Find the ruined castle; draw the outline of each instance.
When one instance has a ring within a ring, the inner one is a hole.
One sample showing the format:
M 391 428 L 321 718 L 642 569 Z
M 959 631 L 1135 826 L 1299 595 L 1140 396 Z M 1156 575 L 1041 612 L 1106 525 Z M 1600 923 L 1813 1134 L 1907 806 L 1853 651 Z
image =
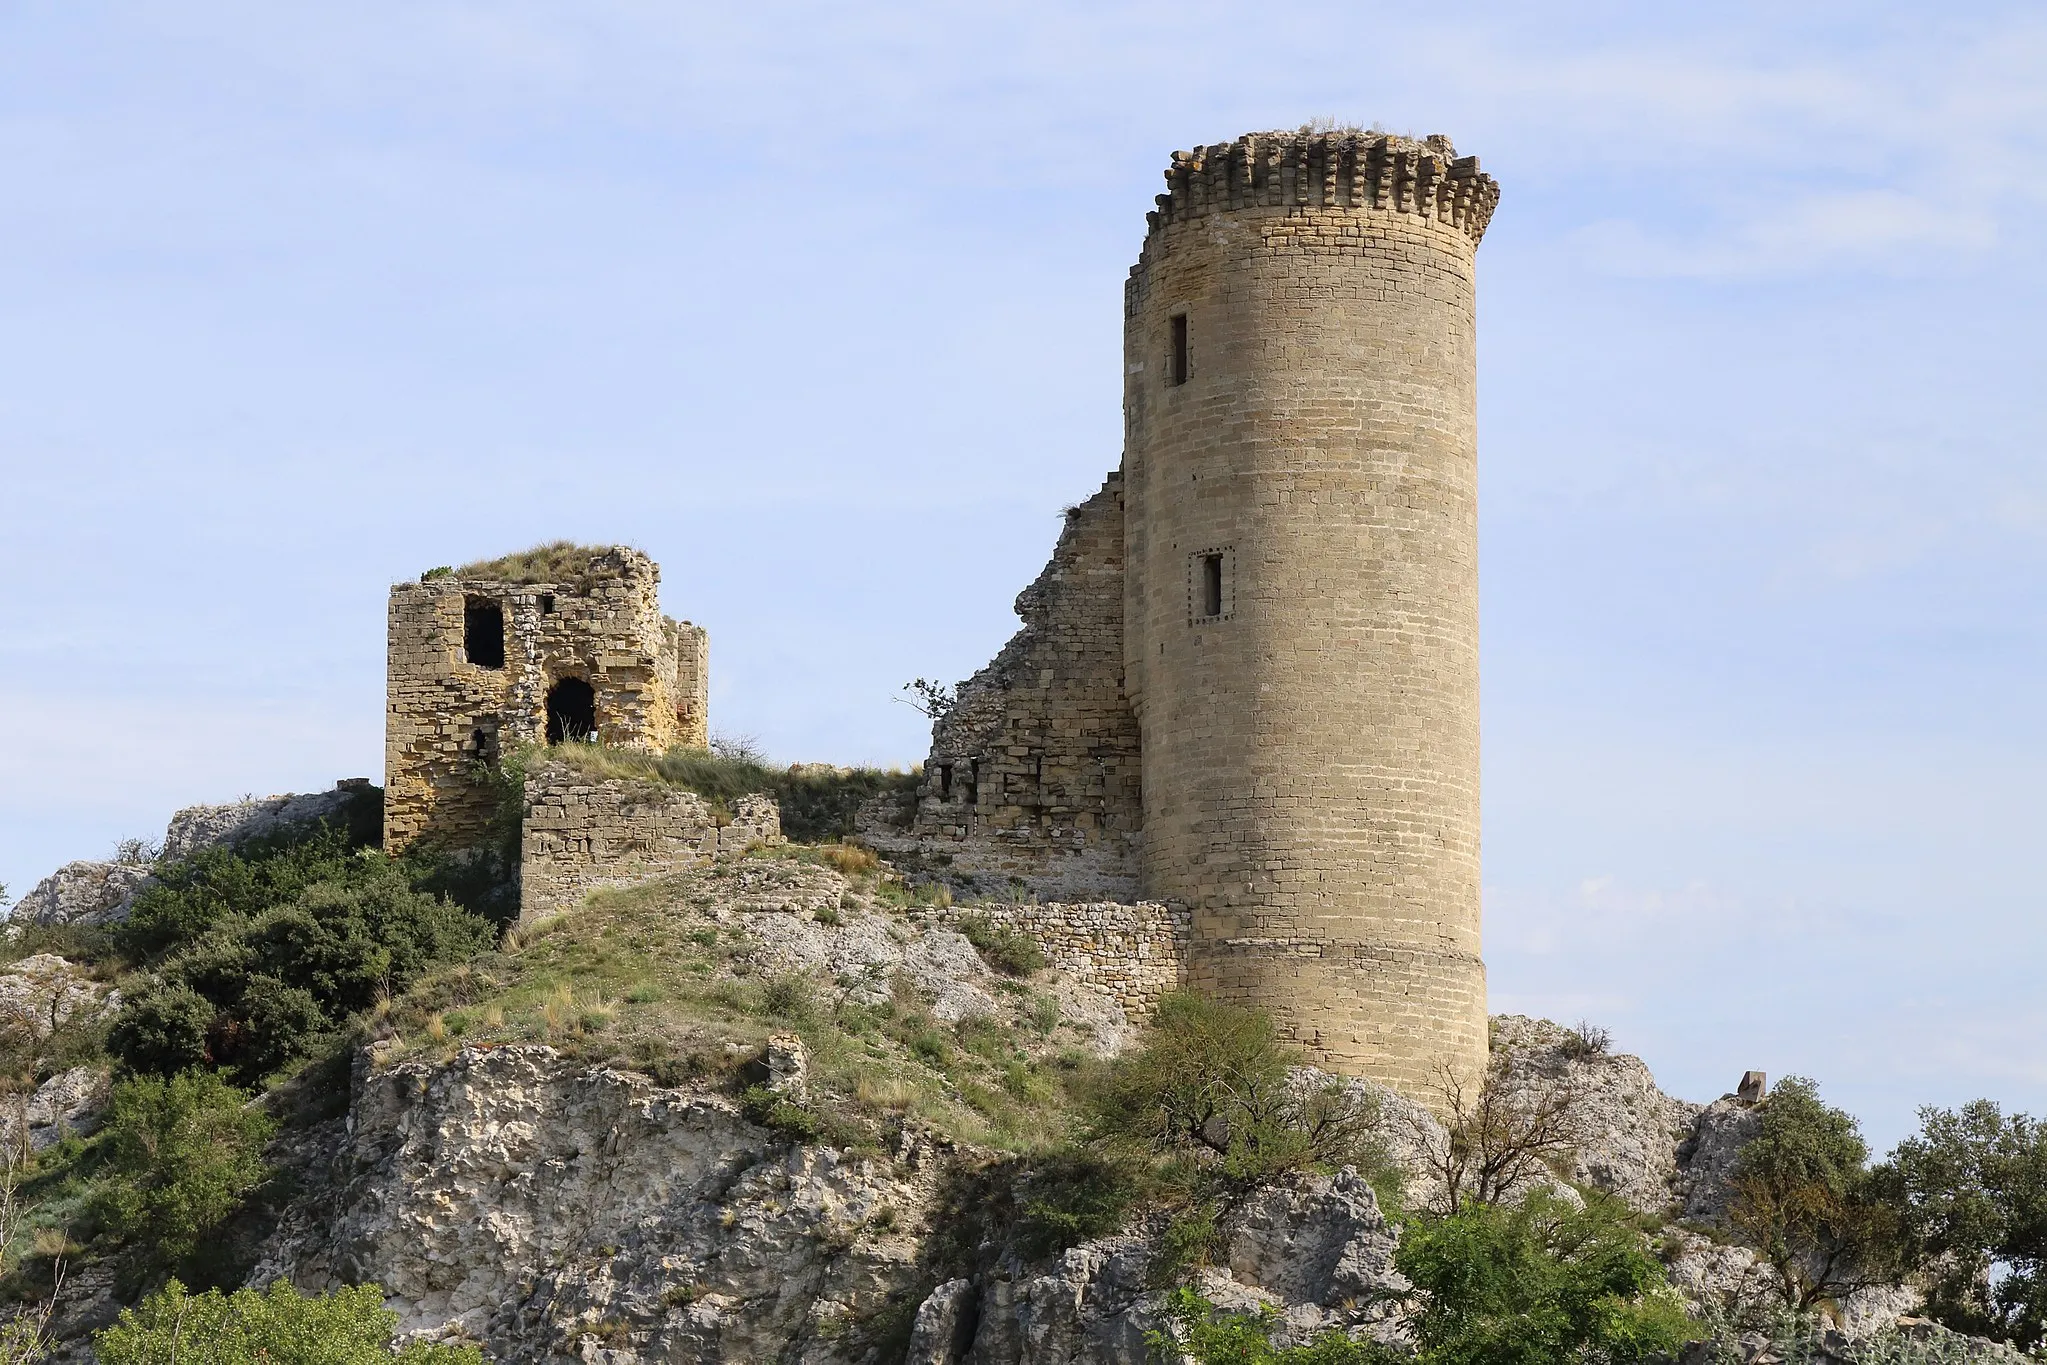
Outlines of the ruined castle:
M 1053 894 L 1141 894 L 1192 910 L 1188 979 L 1211 994 L 1265 1005 L 1325 1065 L 1418 1092 L 1444 1063 L 1467 1080 L 1483 1069 L 1488 1034 L 1480 934 L 1474 254 L 1499 197 L 1496 183 L 1442 139 L 1334 132 L 1257 134 L 1175 155 L 1124 296 L 1124 462 L 1096 495 L 1070 509 L 1050 565 L 1016 602 L 1024 627 L 937 721 L 915 820 L 918 836 L 950 849 L 957 865 L 1015 877 Z
M 1139 905 L 1150 992 L 1160 965 L 1208 994 L 1263 1005 L 1321 1065 L 1427 1095 L 1445 1068 L 1467 1083 L 1483 1072 L 1489 1044 L 1480 933 L 1474 254 L 1498 199 L 1497 185 L 1446 141 L 1346 131 L 1260 134 L 1175 155 L 1125 292 L 1124 461 L 1096 494 L 1070 509 L 1049 566 L 1015 603 L 1024 627 L 939 717 L 909 824 L 862 826 L 870 843 L 1017 889 L 1019 926 L 1086 940 L 1084 919 Z M 482 839 L 497 799 L 480 774 L 509 743 L 578 739 L 656 750 L 705 744 L 705 633 L 659 614 L 656 566 L 636 550 L 591 552 L 568 572 L 507 561 L 436 573 L 391 590 L 386 846 Z M 527 781 L 523 909 L 559 909 L 591 886 L 779 834 L 769 802 L 723 833 L 694 796 L 650 795 L 561 776 Z M 1109 937 L 1075 952 L 1114 957 Z
M 611 745 L 659 750 L 707 745 L 708 642 L 705 630 L 660 614 L 658 568 L 644 552 L 620 546 L 583 551 L 560 545 L 551 556 L 538 552 L 429 574 L 391 588 L 388 613 L 384 843 L 394 853 L 423 838 L 451 848 L 473 845 L 487 837 L 498 799 L 481 772 L 511 746 L 590 739 Z

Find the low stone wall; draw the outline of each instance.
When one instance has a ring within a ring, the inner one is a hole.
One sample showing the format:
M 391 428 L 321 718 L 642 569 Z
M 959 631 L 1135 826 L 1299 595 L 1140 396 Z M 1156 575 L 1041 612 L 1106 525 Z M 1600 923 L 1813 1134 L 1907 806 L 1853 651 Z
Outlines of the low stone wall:
M 1054 968 L 1080 982 L 1108 992 L 1134 1023 L 1149 1017 L 1163 994 L 1184 985 L 1192 915 L 1185 908 L 1154 902 L 1095 902 L 1091 903 L 992 904 L 956 906 L 924 912 L 926 916 L 951 927 L 974 915 L 1025 934 L 1039 945 Z
M 595 778 L 561 765 L 536 768 L 526 781 L 520 869 L 520 920 L 525 923 L 539 916 L 571 909 L 594 889 L 636 883 L 705 864 L 722 852 L 738 852 L 757 842 L 781 843 L 778 805 L 763 793 L 738 798 L 731 821 L 721 826 L 706 799 L 695 793 L 644 780 Z

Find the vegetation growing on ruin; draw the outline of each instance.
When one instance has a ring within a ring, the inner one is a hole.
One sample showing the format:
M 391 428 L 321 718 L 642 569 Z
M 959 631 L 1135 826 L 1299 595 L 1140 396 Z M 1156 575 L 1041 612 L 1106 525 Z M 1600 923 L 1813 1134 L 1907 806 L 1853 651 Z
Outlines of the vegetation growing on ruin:
M 456 578 L 479 579 L 516 584 L 536 584 L 570 582 L 588 576 L 592 560 L 618 547 L 581 545 L 565 540 L 556 540 L 531 547 L 525 550 L 491 559 L 464 564 L 453 571 Z
M 784 835 L 797 843 L 815 843 L 853 835 L 855 813 L 871 799 L 885 794 L 907 799 L 920 777 L 918 770 L 837 767 L 822 764 L 775 767 L 742 745 L 724 751 L 677 748 L 663 753 L 594 744 L 567 744 L 531 749 L 507 759 L 507 769 L 521 776 L 539 761 L 559 762 L 596 778 L 652 781 L 703 795 L 721 819 L 730 819 L 733 802 L 742 796 L 764 792 L 777 799 Z

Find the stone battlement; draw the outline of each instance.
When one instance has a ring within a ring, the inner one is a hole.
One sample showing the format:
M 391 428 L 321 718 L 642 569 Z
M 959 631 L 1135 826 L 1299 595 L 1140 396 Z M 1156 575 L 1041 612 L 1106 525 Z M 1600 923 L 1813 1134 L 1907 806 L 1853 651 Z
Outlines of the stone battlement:
M 1458 158 L 1449 140 L 1438 135 L 1419 142 L 1389 134 L 1364 132 L 1270 132 L 1245 135 L 1231 142 L 1175 153 L 1165 175 L 1168 187 L 1146 219 L 1151 232 L 1221 212 L 1260 208 L 1366 209 L 1414 214 L 1459 227 L 1477 246 L 1500 199 L 1498 182 L 1480 171 L 1477 157 Z

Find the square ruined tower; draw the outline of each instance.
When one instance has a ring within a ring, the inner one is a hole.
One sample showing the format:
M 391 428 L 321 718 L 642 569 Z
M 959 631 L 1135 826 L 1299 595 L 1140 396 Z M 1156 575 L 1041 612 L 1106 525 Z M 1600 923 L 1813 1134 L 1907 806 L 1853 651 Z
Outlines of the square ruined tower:
M 635 548 L 555 545 L 394 585 L 389 598 L 387 674 L 385 848 L 394 853 L 423 838 L 453 849 L 477 845 L 486 839 L 497 801 L 486 771 L 505 750 L 529 743 L 597 742 L 659 751 L 707 745 L 707 634 L 702 628 L 662 616 L 658 600 L 659 568 Z

